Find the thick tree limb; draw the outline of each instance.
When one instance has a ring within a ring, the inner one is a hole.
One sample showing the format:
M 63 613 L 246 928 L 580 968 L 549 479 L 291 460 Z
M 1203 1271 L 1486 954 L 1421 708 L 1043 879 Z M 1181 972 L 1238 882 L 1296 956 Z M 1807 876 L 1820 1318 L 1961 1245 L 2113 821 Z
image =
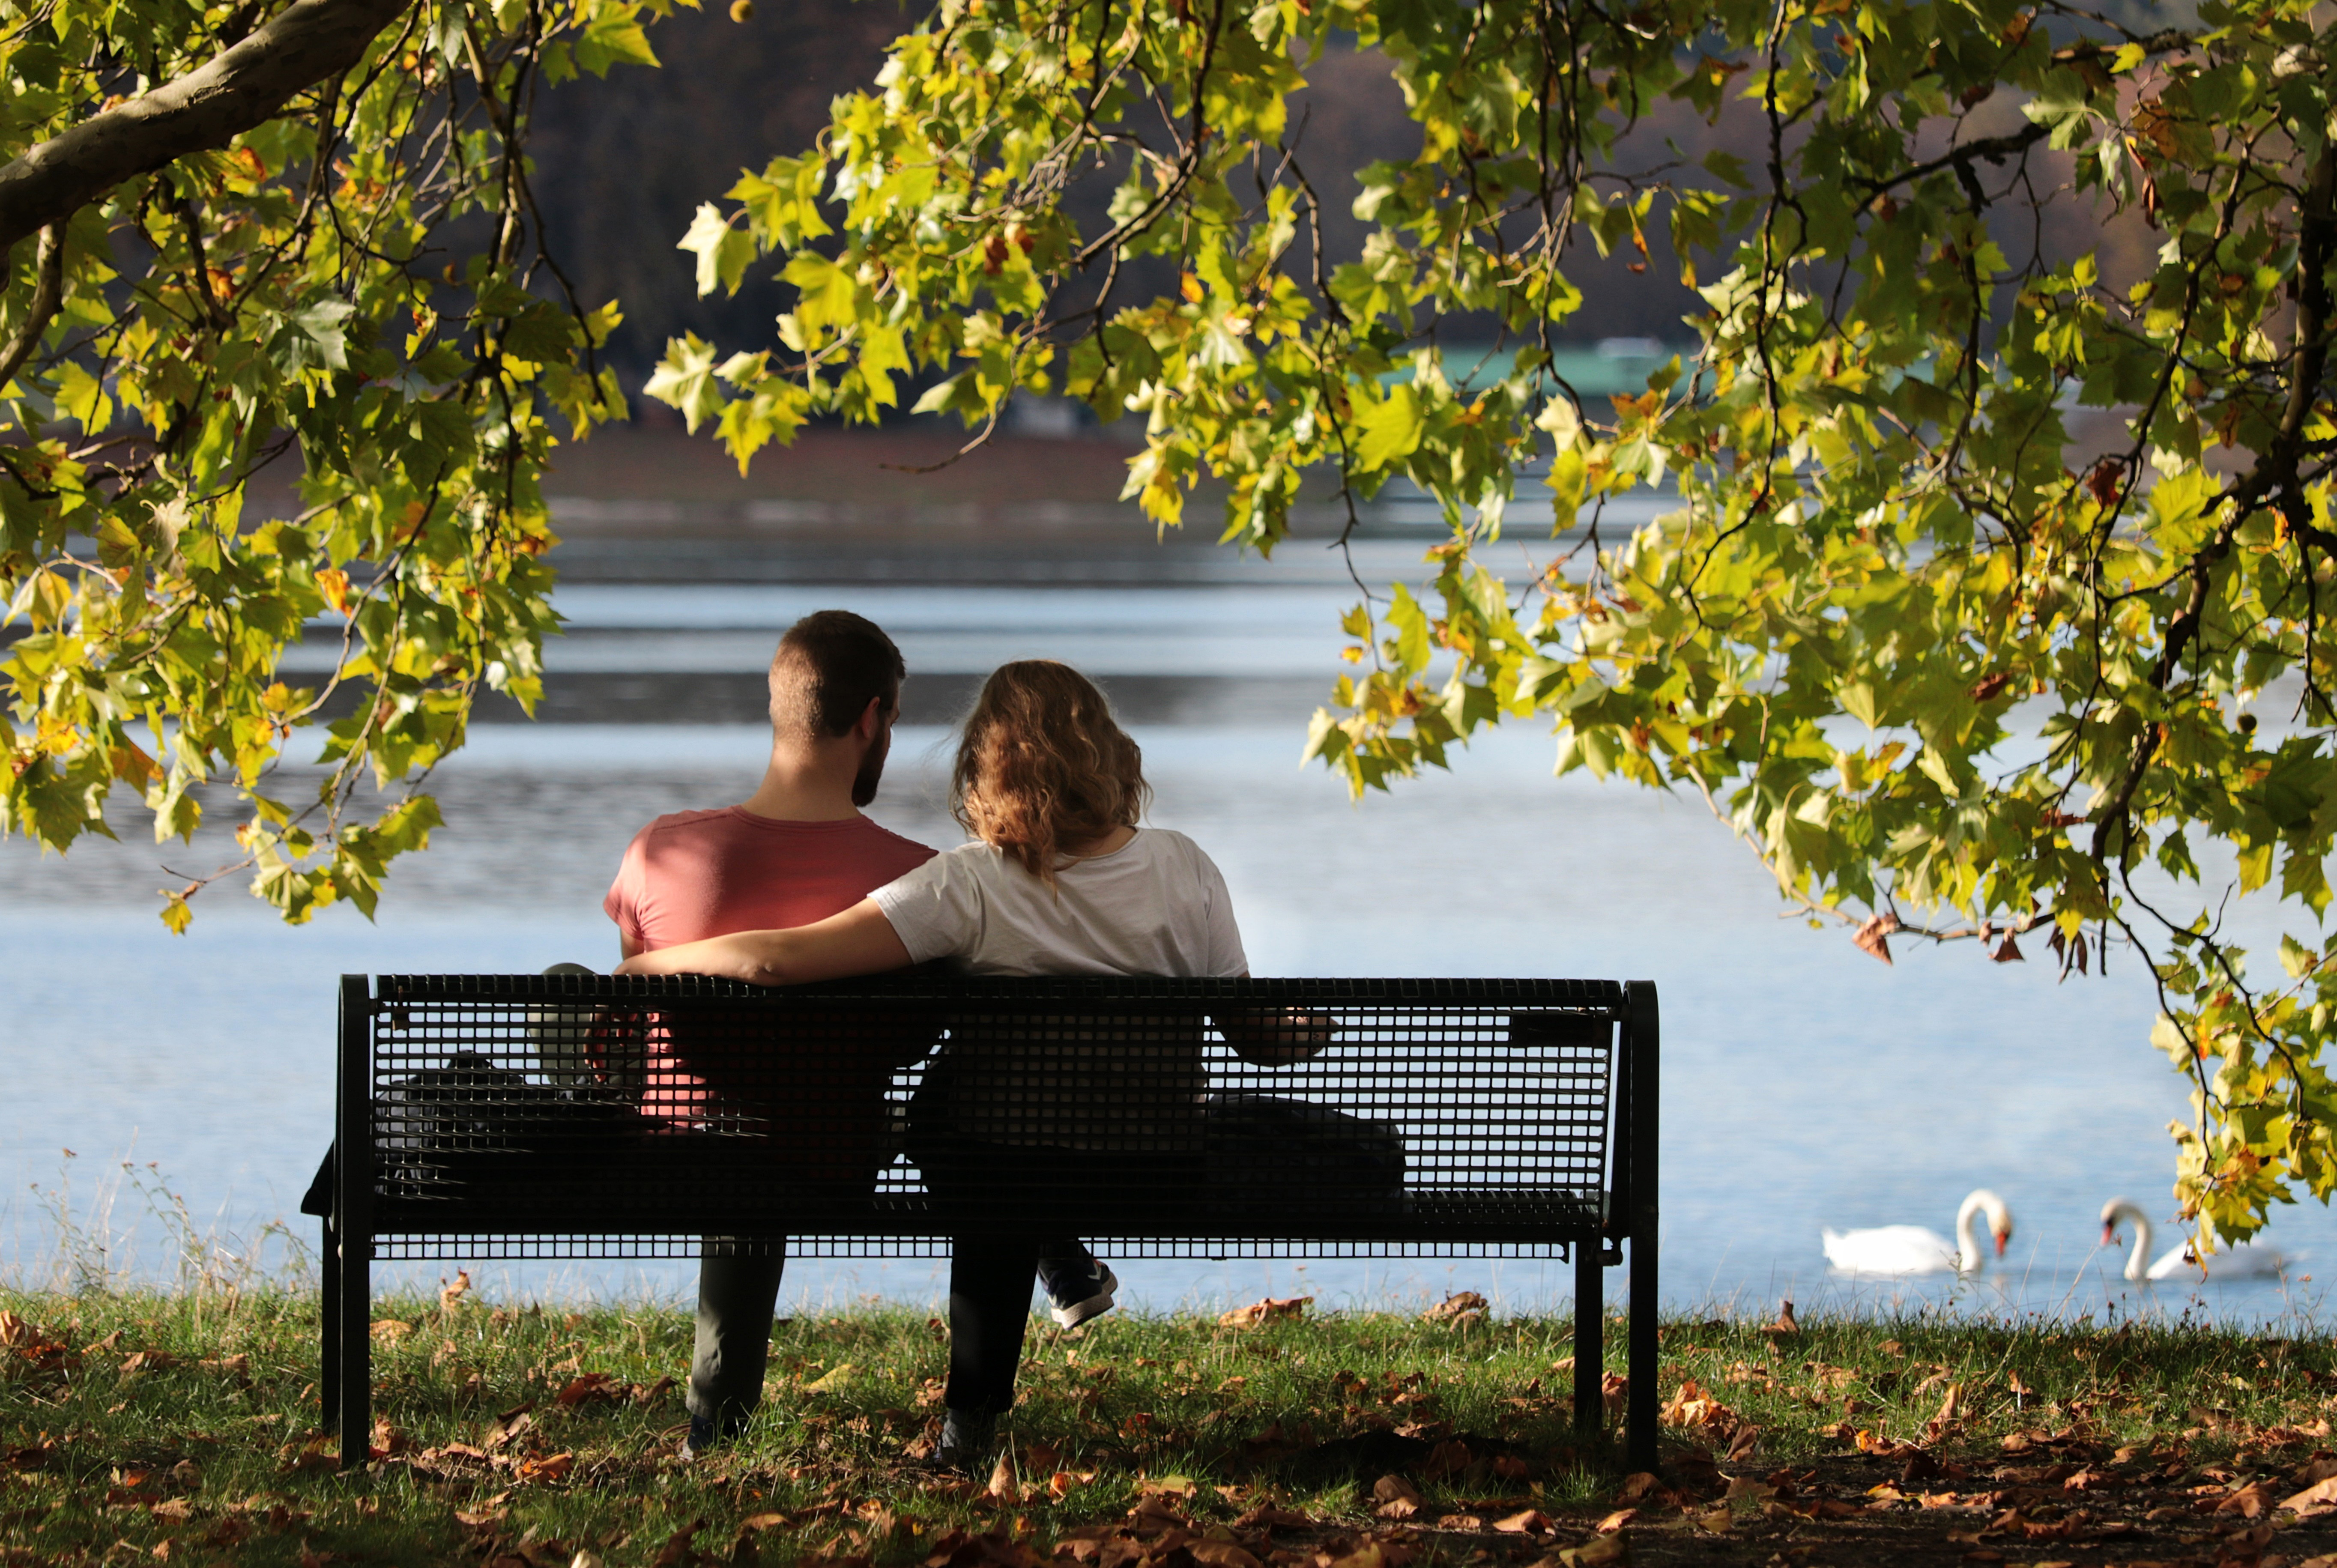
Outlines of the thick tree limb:
M 0 254 L 50 223 L 59 223 L 123 180 L 163 167 L 180 157 L 219 147 L 271 118 L 296 94 L 358 63 L 371 41 L 414 0 L 296 0 L 287 10 L 200 67 L 38 144 L 0 169 Z
M 36 255 L 34 293 L 16 337 L 0 355 L 0 388 L 4 388 L 34 353 L 61 302 L 65 226 L 60 221 L 44 228 Z

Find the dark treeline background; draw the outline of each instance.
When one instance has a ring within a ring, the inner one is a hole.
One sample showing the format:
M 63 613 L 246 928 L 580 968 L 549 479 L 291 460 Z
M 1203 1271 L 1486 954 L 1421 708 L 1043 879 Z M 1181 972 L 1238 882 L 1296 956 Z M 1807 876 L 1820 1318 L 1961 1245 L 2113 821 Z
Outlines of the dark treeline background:
M 618 297 L 627 318 L 611 351 L 630 388 L 638 388 L 670 338 L 689 329 L 730 349 L 773 346 L 772 320 L 785 302 L 767 267 L 755 272 L 735 297 L 695 297 L 693 256 L 675 248 L 699 202 L 719 199 L 741 170 L 810 147 L 826 122 L 833 98 L 872 83 L 886 44 L 922 16 L 925 0 L 763 0 L 750 21 L 733 24 L 718 3 L 702 12 L 680 11 L 650 31 L 663 69 L 616 69 L 606 80 L 584 78 L 543 94 L 532 142 L 535 188 L 553 251 L 588 306 Z M 1302 163 L 1325 201 L 1326 244 L 1335 261 L 1358 255 L 1368 227 L 1352 217 L 1355 172 L 1374 160 L 1415 158 L 1421 141 L 1384 62 L 1374 54 L 1343 52 L 1327 55 L 1307 73 L 1311 85 L 1294 110 Z M 1601 263 L 1585 238 L 1575 279 L 1589 297 L 1566 333 L 1576 340 L 1637 335 L 1679 343 L 1691 337 L 1679 317 L 1700 307 L 1663 260 L 1635 275 L 1627 268 L 1636 255 Z M 1131 305 L 1175 284 L 1173 267 L 1125 268 L 1114 300 Z M 1083 221 L 1100 229 L 1111 181 L 1100 178 L 1080 192 Z M 1671 134 L 1705 131 L 1693 114 L 1660 115 Z M 1302 239 L 1290 264 L 1303 278 L 1308 268 Z
M 650 33 L 663 69 L 620 68 L 605 79 L 583 78 L 542 95 L 533 143 L 536 189 L 551 246 L 589 307 L 618 297 L 627 317 L 610 351 L 630 389 L 639 389 L 670 338 L 691 330 L 728 349 L 772 347 L 783 292 L 760 268 L 735 297 L 695 296 L 693 256 L 675 248 L 699 202 L 719 199 L 743 170 L 810 147 L 826 123 L 834 97 L 872 84 L 887 43 L 919 21 L 929 0 L 764 0 L 749 20 L 737 24 L 715 0 L 703 12 L 679 11 Z M 1316 62 L 1293 112 L 1302 165 L 1325 200 L 1326 240 L 1333 263 L 1356 256 L 1369 229 L 1352 216 L 1356 171 L 1374 161 L 1416 158 L 1420 137 L 1382 58 L 1344 50 Z M 1628 251 L 1602 259 L 1583 234 L 1568 271 L 1587 297 L 1560 335 L 1574 343 L 1635 336 L 1684 345 L 1695 337 L 1681 319 L 1705 307 L 1677 279 L 1660 202 L 1648 226 L 1649 258 Z M 2103 226 L 2086 202 L 2051 202 L 2042 218 L 2022 209 L 2008 170 L 1990 180 L 2009 187 L 1993 225 L 2016 268 L 2032 253 L 2060 258 L 2095 249 L 2110 280 L 2144 273 L 2158 239 L 2137 219 Z M 1736 105 L 1710 125 L 1682 102 L 1649 104 L 1616 151 L 1617 165 L 1650 169 L 1717 147 L 1742 154 L 1760 140 L 1751 106 Z M 1173 263 L 1124 267 L 1115 302 L 1131 305 L 1176 286 Z M 1998 134 L 2022 122 L 2012 94 L 1997 94 L 1966 117 L 1963 137 Z M 1080 190 L 1074 207 L 1089 232 L 1100 231 L 1112 178 L 1100 175 Z M 2064 155 L 2039 152 L 2044 190 L 2068 176 Z M 2141 0 L 2127 0 L 2130 23 L 2177 21 Z M 1448 340 L 1481 341 L 1491 335 L 1464 321 L 1442 324 Z M 1302 279 L 1309 269 L 1303 236 L 1288 264 Z

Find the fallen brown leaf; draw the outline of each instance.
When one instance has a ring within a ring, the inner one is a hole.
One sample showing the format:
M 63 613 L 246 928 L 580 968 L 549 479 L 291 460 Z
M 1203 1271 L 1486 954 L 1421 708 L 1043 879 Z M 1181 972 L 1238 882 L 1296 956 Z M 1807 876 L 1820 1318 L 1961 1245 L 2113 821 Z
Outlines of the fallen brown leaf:
M 652 1560 L 652 1568 L 676 1568 L 677 1564 L 687 1562 L 693 1553 L 692 1542 L 697 1534 L 706 1528 L 707 1521 L 700 1519 L 683 1526 L 671 1536 Z
M 576 1377 L 564 1385 L 555 1398 L 559 1407 L 572 1408 L 585 1404 L 598 1402 L 614 1403 L 622 1396 L 623 1390 L 611 1375 L 601 1372 L 588 1372 Z
M 1598 1536 L 1579 1546 L 1567 1549 L 1560 1553 L 1559 1561 L 1566 1568 L 1609 1568 L 1609 1565 L 1628 1563 L 1631 1559 L 1628 1538 L 1620 1534 Z
M 1422 1314 L 1422 1320 L 1458 1325 L 1483 1322 L 1491 1308 L 1486 1297 L 1473 1290 L 1462 1290 L 1452 1294 Z
M 1208 1568 L 1260 1568 L 1259 1560 L 1236 1543 L 1210 1539 L 1205 1537 L 1186 1542 L 1183 1548 L 1195 1561 Z
M 521 1479 L 528 1481 L 555 1481 L 564 1478 L 573 1466 L 573 1455 L 563 1452 L 539 1460 L 535 1459 L 523 1460 L 516 1472 Z
M 2237 1512 L 2245 1519 L 2254 1520 L 2273 1506 L 2268 1485 L 2262 1482 L 2255 1482 L 2235 1490 L 2218 1502 L 2215 1509 L 2216 1513 Z
M 1409 1482 L 1400 1475 L 1390 1474 L 1380 1477 L 1373 1485 L 1372 1495 L 1378 1505 L 1374 1512 L 1380 1517 L 1393 1520 L 1407 1520 L 1417 1516 L 1422 1508 L 1423 1495 Z
M 491 1453 L 507 1445 L 533 1426 L 532 1404 L 524 1404 L 500 1415 L 483 1442 L 484 1448 Z
M 2337 1511 L 2337 1475 L 2319 1482 L 2281 1502 L 2277 1506 L 2295 1513 L 2302 1519 L 2310 1519 Z
M 1245 1329 L 1256 1328 L 1276 1320 L 1298 1320 L 1314 1297 L 1283 1299 L 1267 1298 L 1222 1314 L 1217 1320 L 1220 1326 Z
M 1694 1378 L 1685 1378 L 1673 1398 L 1659 1412 L 1658 1419 L 1663 1426 L 1689 1427 L 1726 1427 L 1733 1431 L 1739 1420 L 1736 1412 L 1707 1393 Z

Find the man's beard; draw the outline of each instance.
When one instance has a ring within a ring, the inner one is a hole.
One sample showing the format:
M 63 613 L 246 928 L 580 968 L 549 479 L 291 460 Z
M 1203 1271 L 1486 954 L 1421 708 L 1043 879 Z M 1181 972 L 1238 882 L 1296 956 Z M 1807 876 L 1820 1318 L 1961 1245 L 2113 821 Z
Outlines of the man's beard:
M 872 745 L 862 759 L 852 786 L 851 800 L 856 808 L 864 808 L 871 804 L 876 795 L 889 749 L 889 733 Z

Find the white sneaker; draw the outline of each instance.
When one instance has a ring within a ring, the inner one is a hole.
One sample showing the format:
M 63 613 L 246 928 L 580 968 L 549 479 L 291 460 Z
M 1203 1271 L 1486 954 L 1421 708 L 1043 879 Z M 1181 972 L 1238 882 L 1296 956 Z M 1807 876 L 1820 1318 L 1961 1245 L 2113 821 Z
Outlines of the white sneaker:
M 1109 1265 L 1090 1256 L 1084 1264 L 1071 1264 L 1054 1273 L 1041 1269 L 1041 1281 L 1051 1300 L 1051 1316 L 1061 1328 L 1071 1329 L 1114 1308 L 1115 1294 L 1119 1282 Z

